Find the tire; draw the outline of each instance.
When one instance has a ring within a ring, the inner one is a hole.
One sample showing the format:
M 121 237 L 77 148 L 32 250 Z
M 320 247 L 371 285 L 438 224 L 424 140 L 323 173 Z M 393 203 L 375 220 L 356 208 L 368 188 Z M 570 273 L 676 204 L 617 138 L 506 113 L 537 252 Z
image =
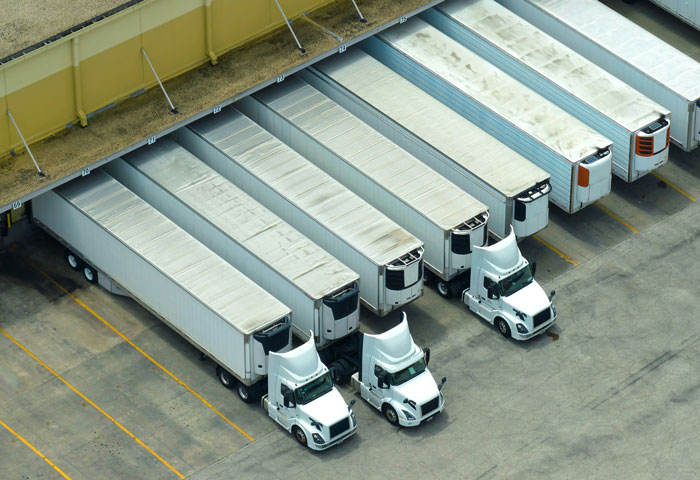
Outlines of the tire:
M 383 408 L 383 413 L 388 422 L 393 425 L 397 425 L 399 424 L 398 417 L 397 413 L 393 407 L 389 405 L 385 405 Z
M 340 371 L 341 367 L 337 361 L 333 361 L 335 362 L 331 362 L 328 366 L 331 377 L 334 384 L 337 385 L 341 383 L 341 375 Z
M 495 321 L 495 323 L 499 331 L 503 336 L 507 338 L 511 338 L 511 331 L 509 326 L 507 322 L 503 319 L 499 317 L 497 317 Z
M 439 294 L 444 298 L 450 298 L 452 295 L 452 291 L 450 287 L 449 283 L 441 280 L 439 280 L 436 285 L 436 288 Z
M 226 388 L 231 389 L 236 385 L 237 381 L 230 373 L 221 367 L 217 365 L 217 376 L 222 385 Z
M 305 432 L 300 427 L 296 426 L 295 425 L 292 429 L 292 433 L 297 442 L 303 446 L 306 447 L 308 446 L 307 442 L 307 438 Z
M 98 279 L 98 275 L 97 271 L 88 265 L 83 265 L 83 274 L 86 280 L 91 283 L 93 284 L 97 283 Z
M 236 387 L 236 392 L 241 400 L 246 403 L 252 403 L 254 395 L 249 387 L 238 381 Z
M 80 271 L 83 265 L 82 260 L 70 250 L 66 249 L 65 252 L 65 258 L 70 268 L 76 271 Z

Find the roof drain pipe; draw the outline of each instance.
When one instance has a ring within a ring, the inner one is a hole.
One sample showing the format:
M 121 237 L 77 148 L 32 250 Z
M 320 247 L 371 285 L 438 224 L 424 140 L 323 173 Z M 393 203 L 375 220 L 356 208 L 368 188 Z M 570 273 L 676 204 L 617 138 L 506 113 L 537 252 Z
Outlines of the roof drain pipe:
M 43 172 L 38 165 L 34 156 L 29 147 L 16 122 L 9 109 L 8 108 L 6 112 L 16 130 L 19 136 L 31 158 L 35 166 L 40 177 L 43 177 L 47 176 Z
M 283 18 L 293 37 L 298 47 L 302 54 L 306 54 L 306 50 L 303 47 L 299 41 L 292 28 L 290 23 L 281 6 L 278 0 L 275 0 L 275 2 L 278 7 Z
M 171 108 L 171 113 L 175 114 L 179 114 L 178 110 L 173 104 L 163 85 L 152 64 L 144 48 L 142 46 L 141 51 L 145 58 L 160 87 L 169 104 Z

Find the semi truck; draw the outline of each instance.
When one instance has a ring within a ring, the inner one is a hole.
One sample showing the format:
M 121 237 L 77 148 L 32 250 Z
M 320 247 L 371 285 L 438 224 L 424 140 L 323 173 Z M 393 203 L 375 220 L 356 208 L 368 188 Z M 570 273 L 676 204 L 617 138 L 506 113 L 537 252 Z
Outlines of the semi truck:
M 653 3 L 667 11 L 682 21 L 699 30 L 700 30 L 700 0 L 649 0 Z
M 569 114 L 422 20 L 415 17 L 407 22 L 382 32 L 360 44 L 364 50 L 456 111 L 464 116 L 550 174 L 551 192 L 549 200 L 568 213 L 574 213 L 608 194 L 611 188 L 612 142 Z
M 245 275 L 291 308 L 293 333 L 306 342 L 311 331 L 317 348 L 321 349 L 359 329 L 359 275 L 305 237 L 291 226 L 205 164 L 173 140 L 166 137 L 152 145 L 137 150 L 107 165 L 106 169 L 112 176 Z
M 292 382 L 303 377 L 303 371 L 293 369 L 269 371 L 270 357 L 276 353 L 297 355 L 300 365 L 318 360 L 317 352 L 291 350 L 291 310 L 238 271 L 106 173 L 99 170 L 32 199 L 32 220 L 66 247 L 66 259 L 71 268 L 82 271 L 88 282 L 98 283 L 110 292 L 131 297 L 215 362 L 217 377 L 226 388 L 234 388 L 243 401 L 252 402 L 273 385 L 282 382 Z M 310 416 L 348 415 L 348 406 L 338 394 L 307 408 Z M 324 448 L 337 443 L 354 433 L 357 424 L 351 424 L 343 431 L 320 430 Z
M 350 49 L 342 55 L 335 55 L 299 73 L 304 80 L 434 170 L 489 207 L 488 230 L 494 237 L 503 238 L 509 233 L 512 224 L 517 236 L 524 237 L 531 235 L 546 227 L 548 222 L 550 185 L 549 174 L 497 140 L 451 109 L 359 49 Z
M 291 78 L 238 103 L 241 111 L 355 193 L 424 242 L 424 279 L 435 284 L 440 295 L 450 296 L 453 291 L 461 293 L 469 267 L 472 247 L 487 244 L 488 207 L 424 164 L 301 79 Z
M 335 386 L 328 369 L 321 361 L 316 351 L 311 331 L 309 340 L 302 345 L 288 352 L 270 352 L 269 359 L 268 393 L 262 397 L 261 402 L 263 409 L 301 444 L 314 450 L 324 450 L 343 441 L 356 432 L 357 421 L 353 411 L 354 399 L 347 405 Z
M 637 90 L 670 110 L 672 118 L 670 137 L 675 144 L 687 152 L 697 148 L 700 141 L 700 63 L 665 42 L 596 0 L 498 0 L 502 5 Z
M 381 412 L 391 424 L 409 427 L 416 426 L 429 421 L 437 414 L 443 411 L 445 403 L 442 388 L 447 380 L 444 376 L 438 386 L 428 369 L 430 349 L 422 350 L 415 344 L 409 331 L 406 316 L 403 312 L 403 319 L 399 325 L 381 334 L 376 335 L 364 334 L 361 337 L 362 346 L 358 360 L 358 370 L 351 378 L 351 384 L 367 402 Z
M 451 0 L 428 10 L 421 15 L 423 19 L 486 60 L 614 142 L 612 162 L 613 174 L 627 182 L 631 182 L 668 162 L 671 112 L 524 20 L 493 0 Z
M 318 393 L 328 388 L 328 378 L 341 381 L 360 368 L 363 359 L 381 358 L 386 371 L 398 372 L 408 367 L 407 358 L 417 363 L 416 352 L 424 353 L 410 341 L 387 340 L 395 352 L 412 345 L 409 352 L 391 358 L 381 354 L 390 347 L 383 344 L 367 342 L 370 337 L 359 332 L 358 275 L 327 253 L 172 140 L 166 137 L 151 146 L 146 146 L 108 164 L 106 169 L 113 177 L 268 291 L 292 307 L 293 334 L 304 341 L 304 347 L 287 354 L 272 355 L 268 372 L 283 370 L 288 374 L 275 377 L 275 385 L 268 388 L 268 397 L 263 400 L 263 407 L 302 444 L 310 444 L 313 449 L 325 448 L 327 438 L 336 438 L 335 431 L 348 436 L 355 430 L 341 425 L 356 426 L 356 420 L 339 409 L 329 411 L 327 416 L 309 414 L 311 398 L 300 393 L 286 405 L 282 385 L 292 390 Z M 426 365 L 426 374 L 414 383 L 407 373 L 401 377 L 403 383 L 382 387 L 388 398 L 400 399 L 401 393 L 407 389 L 414 393 L 411 398 L 433 400 L 439 393 L 434 381 L 430 384 Z M 413 416 L 413 420 L 401 425 L 416 426 L 428 415 L 433 416 L 444 408 L 444 398 L 440 396 L 439 405 L 432 409 L 427 406 Z M 420 383 L 420 393 L 414 391 L 416 382 Z M 319 355 L 308 353 L 314 346 Z M 311 419 L 318 421 L 320 427 L 312 424 Z M 390 421 L 395 417 L 385 413 Z M 398 419 L 406 416 L 400 411 Z M 291 383 L 290 374 L 296 375 Z M 321 364 L 323 360 L 331 370 Z
M 490 246 L 478 247 L 474 249 L 469 287 L 462 292 L 462 301 L 469 309 L 496 327 L 503 336 L 517 340 L 526 340 L 542 334 L 555 322 L 557 314 L 552 302 L 554 291 L 548 296 L 534 278 L 535 266 L 528 263 L 519 250 L 515 236 L 512 232 L 509 236 Z
M 381 317 L 420 297 L 423 292 L 423 243 L 416 238 L 233 107 L 226 107 L 219 113 L 211 115 L 173 133 L 173 138 L 205 163 L 298 230 L 315 243 L 360 275 L 360 300 L 369 310 Z

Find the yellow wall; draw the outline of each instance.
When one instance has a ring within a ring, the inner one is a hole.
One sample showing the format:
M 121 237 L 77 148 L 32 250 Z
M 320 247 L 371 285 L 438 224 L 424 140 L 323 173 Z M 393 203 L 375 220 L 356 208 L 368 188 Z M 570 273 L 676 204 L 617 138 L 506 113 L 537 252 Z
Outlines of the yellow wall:
M 77 121 L 76 86 L 74 80 L 75 67 L 80 86 L 78 99 L 86 115 L 145 88 L 153 87 L 157 83 L 140 50 L 144 47 L 161 80 L 178 75 L 209 60 L 205 39 L 206 25 L 205 0 L 148 0 L 22 57 L 0 66 L 0 157 L 22 144 L 4 111 L 9 107 L 29 143 L 42 139 Z M 274 0 L 211 0 L 212 26 L 212 50 L 219 55 L 282 26 L 284 22 Z M 279 0 L 286 15 L 292 17 L 326 4 L 332 0 Z

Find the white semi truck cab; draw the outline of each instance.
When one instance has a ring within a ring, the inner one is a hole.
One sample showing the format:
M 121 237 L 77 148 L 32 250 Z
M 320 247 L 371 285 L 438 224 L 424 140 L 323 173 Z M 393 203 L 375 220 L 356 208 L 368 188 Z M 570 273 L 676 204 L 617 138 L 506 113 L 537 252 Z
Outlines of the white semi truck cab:
M 503 335 L 518 340 L 526 340 L 545 332 L 556 320 L 556 310 L 552 304 L 553 290 L 549 297 L 534 279 L 534 269 L 522 255 L 517 245 L 515 234 L 512 230 L 508 236 L 493 245 L 484 247 L 475 247 L 473 254 L 469 288 L 463 291 L 462 300 L 471 310 L 498 328 Z
M 310 339 L 302 345 L 288 352 L 270 352 L 268 367 L 268 394 L 263 397 L 261 403 L 270 416 L 294 436 L 299 443 L 313 450 L 323 450 L 342 442 L 356 432 L 357 422 L 351 408 L 355 400 L 348 406 L 334 385 L 328 368 L 321 362 L 315 347 L 313 334 Z
M 351 377 L 352 386 L 359 390 L 361 397 L 383 413 L 390 423 L 408 427 L 418 425 L 431 419 L 444 409 L 444 397 L 441 390 L 447 378 L 443 378 L 441 384 L 437 385 L 428 368 L 429 350 L 423 351 L 415 344 L 409 331 L 405 312 L 401 323 L 383 334 L 375 335 L 363 334 L 361 340 L 359 371 Z

